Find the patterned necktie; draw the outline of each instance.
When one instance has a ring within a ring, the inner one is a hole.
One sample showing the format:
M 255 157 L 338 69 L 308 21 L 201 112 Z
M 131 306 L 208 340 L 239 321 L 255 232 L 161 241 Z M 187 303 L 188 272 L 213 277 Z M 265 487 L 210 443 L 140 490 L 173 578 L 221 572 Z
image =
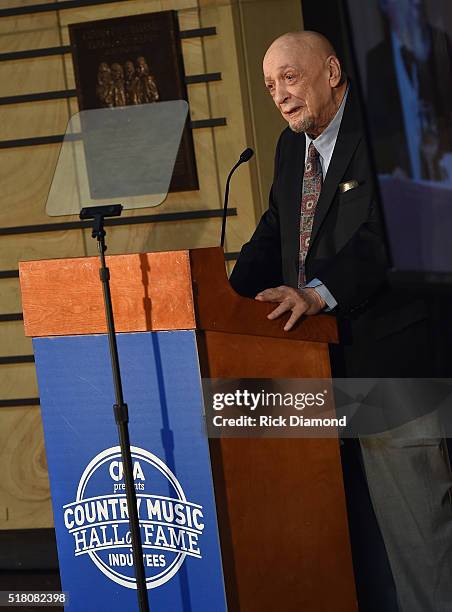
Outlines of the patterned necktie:
M 315 211 L 317 203 L 321 190 L 323 177 L 319 154 L 312 141 L 308 149 L 308 153 L 304 171 L 300 221 L 300 238 L 299 261 L 299 267 L 298 288 L 304 287 L 306 283 L 305 268 L 305 261 L 309 247 L 309 243 L 312 230 Z

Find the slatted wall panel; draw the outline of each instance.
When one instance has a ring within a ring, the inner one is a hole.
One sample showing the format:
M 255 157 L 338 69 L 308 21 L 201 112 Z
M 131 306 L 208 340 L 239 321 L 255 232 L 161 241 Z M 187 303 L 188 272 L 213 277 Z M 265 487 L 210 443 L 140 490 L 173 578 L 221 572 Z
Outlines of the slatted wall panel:
M 47 528 L 53 526 L 38 398 L 31 343 L 23 334 L 17 266 L 19 260 L 95 255 L 95 243 L 76 217 L 48 218 L 45 213 L 45 203 L 59 151 L 59 141 L 70 115 L 77 110 L 67 24 L 171 9 L 178 11 L 200 187 L 198 191 L 170 194 L 163 207 L 125 212 L 119 223 L 108 229 L 109 254 L 210 246 L 218 243 L 223 186 L 228 172 L 241 150 L 252 143 L 244 111 L 240 53 L 236 46 L 236 19 L 234 3 L 210 0 L 133 0 L 102 2 L 71 0 L 40 2 L 11 0 L 0 5 L 0 180 L 2 187 L 0 207 L 0 469 L 0 529 Z M 227 241 L 228 260 L 234 259 L 241 244 L 247 239 L 255 224 L 253 201 L 254 188 L 250 168 L 242 168 L 234 180 Z

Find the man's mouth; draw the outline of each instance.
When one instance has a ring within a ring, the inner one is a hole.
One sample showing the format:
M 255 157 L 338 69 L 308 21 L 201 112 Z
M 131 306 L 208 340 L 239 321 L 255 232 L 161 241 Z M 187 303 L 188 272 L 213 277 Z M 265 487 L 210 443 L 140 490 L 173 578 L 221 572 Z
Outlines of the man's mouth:
M 297 113 L 297 112 L 303 107 L 299 106 L 292 109 L 285 111 L 283 111 L 284 115 L 290 117 Z

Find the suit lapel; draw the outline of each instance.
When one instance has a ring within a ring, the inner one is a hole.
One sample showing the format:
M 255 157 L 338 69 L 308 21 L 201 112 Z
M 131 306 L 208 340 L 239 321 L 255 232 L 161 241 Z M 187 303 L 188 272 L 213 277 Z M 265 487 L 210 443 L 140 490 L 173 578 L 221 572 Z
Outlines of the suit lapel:
M 350 88 L 333 154 L 317 204 L 314 218 L 313 227 L 310 239 L 310 251 L 318 235 L 322 224 L 326 216 L 336 194 L 338 186 L 342 179 L 359 142 L 362 137 L 362 133 L 359 127 L 360 119 L 359 110 L 353 98 L 351 88 Z

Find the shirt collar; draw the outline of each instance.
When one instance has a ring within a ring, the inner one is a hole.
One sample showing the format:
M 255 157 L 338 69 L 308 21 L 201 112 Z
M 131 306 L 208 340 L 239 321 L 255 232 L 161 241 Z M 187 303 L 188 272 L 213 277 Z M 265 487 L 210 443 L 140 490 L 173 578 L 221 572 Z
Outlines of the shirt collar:
M 349 90 L 349 85 L 348 83 L 344 97 L 334 117 L 326 128 L 318 137 L 313 140 L 306 133 L 306 151 L 312 141 L 320 156 L 324 159 L 331 157 L 337 138 L 347 99 Z

